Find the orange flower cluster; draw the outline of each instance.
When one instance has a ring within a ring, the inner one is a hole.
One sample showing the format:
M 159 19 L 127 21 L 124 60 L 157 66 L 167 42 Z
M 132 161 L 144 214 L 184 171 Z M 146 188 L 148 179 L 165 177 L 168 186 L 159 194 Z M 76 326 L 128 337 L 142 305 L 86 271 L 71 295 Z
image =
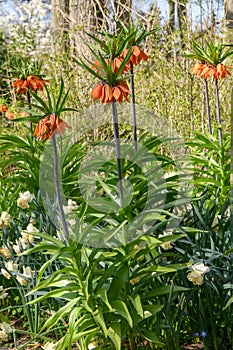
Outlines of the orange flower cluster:
M 94 88 L 91 93 L 91 95 L 95 100 L 100 99 L 102 103 L 111 103 L 114 101 L 123 102 L 124 99 L 129 102 L 128 97 L 130 91 L 128 86 L 125 81 L 121 80 L 116 83 L 116 84 L 112 86 L 105 82 L 98 83 Z M 130 70 L 130 62 L 134 65 L 138 65 L 142 60 L 148 60 L 148 56 L 141 50 L 139 46 L 132 46 L 132 54 L 127 62 L 124 67 L 122 74 Z M 116 74 L 118 70 L 125 58 L 127 54 L 129 49 L 125 49 L 123 53 L 118 57 L 114 58 L 112 62 L 113 73 Z M 97 59 L 91 69 L 95 68 L 100 75 L 102 70 L 98 70 L 97 66 L 98 67 L 103 70 L 101 63 Z M 109 67 L 110 65 L 110 59 L 106 58 L 105 61 Z
M 5 114 L 5 117 L 8 119 L 14 119 L 15 116 L 14 113 L 8 110 L 7 110 Z
M 8 109 L 6 105 L 0 105 L 0 112 L 6 112 Z
M 19 115 L 21 117 L 28 117 L 30 114 L 28 112 L 24 111 L 22 112 L 20 112 Z
M 5 113 L 4 115 L 6 119 L 14 119 L 15 115 L 14 113 L 10 111 L 6 105 L 0 105 L 0 112 Z M 25 117 L 29 116 L 29 113 L 24 111 L 19 113 L 19 117 Z
M 130 92 L 129 88 L 126 82 L 124 81 L 119 81 L 116 85 L 112 86 L 108 85 L 106 82 L 102 83 L 98 83 L 94 88 L 91 93 L 92 96 L 95 100 L 100 99 L 102 103 L 111 103 L 115 101 L 122 102 L 123 102 L 123 99 L 127 100 L 129 103 L 128 96 Z
M 40 120 L 37 125 L 35 131 L 33 135 L 37 137 L 40 141 L 43 141 L 49 139 L 55 134 L 64 134 L 65 128 L 65 127 L 70 128 L 71 128 L 68 124 L 61 119 L 54 113 L 53 113 Z
M 113 64 L 113 68 L 114 74 L 116 74 L 118 70 L 124 59 L 124 57 L 116 57 L 115 59 L 114 57 Z M 124 67 L 122 73 L 123 74 L 131 69 L 130 68 L 129 62 L 127 62 Z M 108 64 L 109 66 L 110 64 L 110 59 Z
M 129 59 L 129 60 L 125 65 L 123 70 L 122 73 L 124 73 L 130 70 L 130 63 L 131 61 L 133 65 L 137 65 L 143 60 L 147 61 L 149 57 L 141 50 L 139 46 L 133 46 L 132 49 L 132 54 Z M 129 50 L 130 49 L 125 49 L 122 54 L 118 57 L 114 58 L 112 63 L 113 67 L 113 71 L 115 75 L 127 54 Z M 102 68 L 102 67 L 101 63 L 97 60 L 94 62 L 95 66 Z M 106 57 L 105 62 L 106 62 L 109 67 L 110 65 L 110 59 Z M 98 73 L 102 73 L 96 67 L 92 66 L 92 70 L 93 68 L 97 69 Z
M 149 57 L 141 50 L 140 46 L 133 46 L 132 49 L 132 54 L 129 59 L 129 62 L 133 62 L 131 63 L 136 66 L 137 65 L 142 61 L 147 61 Z M 129 49 L 125 49 L 123 53 L 122 52 L 122 56 L 124 59 L 127 54 Z
M 50 80 L 45 80 L 32 75 L 30 75 L 25 79 L 19 79 L 13 82 L 13 85 L 15 89 L 16 93 L 18 93 L 25 94 L 28 88 L 32 91 L 34 91 L 43 90 L 44 86 Z
M 229 68 L 233 68 L 230 66 L 226 66 L 220 63 L 215 66 L 210 64 L 205 63 L 195 63 L 190 72 L 193 74 L 197 75 L 205 79 L 212 77 L 217 80 L 223 78 L 224 78 L 228 75 L 230 75 L 230 72 L 226 69 Z
M 113 67 L 112 66 L 114 74 L 116 74 L 118 70 L 124 59 L 123 57 L 117 57 L 115 58 L 114 58 L 112 63 Z M 130 68 L 129 63 L 125 63 L 127 64 L 125 65 L 122 73 L 123 73 L 127 72 Z M 101 68 L 103 68 L 102 67 L 101 63 L 97 60 L 93 63 L 97 66 Z M 110 59 L 106 58 L 105 61 L 106 62 L 109 67 L 110 65 Z M 93 69 L 93 68 L 97 69 L 97 72 L 101 74 L 101 71 L 96 68 L 97 67 L 92 66 L 91 68 Z

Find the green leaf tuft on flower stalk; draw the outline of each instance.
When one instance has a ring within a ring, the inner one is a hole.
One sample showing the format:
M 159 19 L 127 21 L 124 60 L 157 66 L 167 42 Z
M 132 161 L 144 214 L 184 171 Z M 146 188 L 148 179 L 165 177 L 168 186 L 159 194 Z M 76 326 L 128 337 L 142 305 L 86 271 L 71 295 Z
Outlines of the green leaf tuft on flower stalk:
M 231 73 L 226 68 L 233 68 L 230 66 L 225 66 L 223 63 L 227 58 L 233 55 L 233 50 L 230 48 L 226 49 L 226 45 L 221 44 L 217 45 L 213 42 L 210 43 L 206 41 L 204 47 L 196 41 L 192 41 L 192 52 L 185 54 L 184 57 L 191 58 L 198 61 L 192 68 L 190 73 L 195 74 L 206 79 L 212 76 L 216 80 L 224 78 Z

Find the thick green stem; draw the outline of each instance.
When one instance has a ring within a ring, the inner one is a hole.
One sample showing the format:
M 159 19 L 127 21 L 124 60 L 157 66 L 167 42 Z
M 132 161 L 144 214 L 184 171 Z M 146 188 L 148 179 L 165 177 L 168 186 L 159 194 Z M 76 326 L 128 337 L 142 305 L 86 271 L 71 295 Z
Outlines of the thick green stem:
M 66 242 L 68 245 L 69 233 L 68 228 L 64 212 L 63 207 L 60 188 L 59 182 L 58 167 L 58 159 L 57 150 L 56 137 L 54 134 L 52 137 L 54 165 L 54 179 L 56 194 L 57 198 L 58 208 L 59 211 L 62 224 Z
M 211 135 L 212 133 L 211 120 L 210 116 L 210 112 L 209 97 L 208 84 L 207 79 L 204 79 L 205 92 L 206 100 L 206 107 L 208 122 L 208 130 Z
M 216 78 L 215 81 L 215 85 L 216 101 L 216 109 L 217 117 L 218 127 L 219 141 L 221 147 L 223 143 L 222 140 L 222 128 L 221 123 L 220 112 L 219 95 L 218 82 Z
M 130 79 L 131 97 L 131 108 L 132 114 L 133 132 L 134 145 L 134 149 L 136 152 L 138 148 L 137 139 L 137 125 L 136 118 L 135 101 L 135 96 L 134 79 L 133 64 L 134 63 L 130 62 Z
M 232 87 L 231 100 L 231 154 L 231 161 L 230 184 L 230 220 L 231 224 L 230 226 L 232 237 L 233 235 L 233 89 Z M 231 247 L 233 250 L 233 240 L 231 240 Z
M 27 90 L 27 97 L 29 110 L 31 110 L 31 97 L 30 92 L 31 91 Z M 32 122 L 30 122 L 30 128 L 32 132 Z M 30 114 L 31 116 L 31 113 Z
M 116 103 L 115 100 L 112 104 L 112 112 L 114 131 L 114 137 L 116 150 L 116 154 L 118 173 L 118 179 L 119 191 L 120 201 L 120 205 L 122 208 L 123 200 L 123 195 L 122 176 L 121 164 L 120 144 L 119 132 L 118 123 L 118 117 L 117 112 Z

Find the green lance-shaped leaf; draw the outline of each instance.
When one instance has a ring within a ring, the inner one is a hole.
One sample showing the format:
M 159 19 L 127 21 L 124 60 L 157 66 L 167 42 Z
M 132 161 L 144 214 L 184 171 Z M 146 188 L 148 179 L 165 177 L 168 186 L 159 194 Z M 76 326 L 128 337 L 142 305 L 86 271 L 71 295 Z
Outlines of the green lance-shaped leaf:
M 110 338 L 113 343 L 115 347 L 115 350 L 121 350 L 121 327 L 120 323 L 116 322 L 114 324 L 113 322 L 107 331 L 107 334 L 109 338 Z
M 110 301 L 115 300 L 118 298 L 122 290 L 129 278 L 129 268 L 127 263 L 125 263 L 116 273 L 114 276 L 108 291 L 108 297 Z
M 112 307 L 116 310 L 118 314 L 125 318 L 131 328 L 133 327 L 133 322 L 130 314 L 126 304 L 122 301 L 120 300 L 116 300 L 111 302 Z

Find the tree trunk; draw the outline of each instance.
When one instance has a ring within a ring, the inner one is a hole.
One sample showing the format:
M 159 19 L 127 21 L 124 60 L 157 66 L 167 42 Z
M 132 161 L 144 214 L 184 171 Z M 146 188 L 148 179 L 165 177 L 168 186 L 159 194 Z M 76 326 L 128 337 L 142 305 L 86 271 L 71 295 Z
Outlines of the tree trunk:
M 184 39 L 184 33 L 187 29 L 187 7 L 186 9 L 187 0 L 179 0 L 177 4 L 177 9 L 178 27 L 179 27 L 181 44 L 182 48 L 186 47 L 185 46 L 185 43 L 183 39 Z
M 168 0 L 169 8 L 169 27 L 172 33 L 175 29 L 180 29 L 181 32 L 184 28 L 184 24 L 186 23 L 187 10 L 186 8 L 187 0 Z M 177 27 L 175 23 L 175 22 L 175 18 L 177 18 Z
M 93 14 L 92 18 L 93 24 L 95 30 L 97 29 L 103 28 L 107 29 L 108 25 L 108 14 L 105 0 L 93 0 Z
M 186 6 L 187 2 L 187 0 L 179 0 L 177 4 L 177 12 L 178 24 L 179 28 L 181 31 L 185 28 L 187 12 Z
M 54 43 L 59 43 L 64 51 L 68 50 L 69 44 L 69 24 L 70 4 L 70 0 L 51 0 L 52 9 L 51 12 L 51 25 L 50 27 L 53 40 Z
M 51 0 L 52 7 L 51 14 L 51 32 L 53 39 L 54 45 L 59 47 L 64 51 L 69 50 L 69 53 L 73 55 L 85 53 L 86 49 L 83 44 L 84 38 L 84 32 L 93 33 L 95 34 L 102 29 L 108 30 L 109 14 L 107 8 L 107 0 Z M 131 4 L 131 0 L 121 0 L 125 3 Z
M 175 28 L 175 1 L 173 0 L 168 0 L 169 6 L 169 28 L 171 32 L 173 32 Z
M 127 26 L 131 20 L 132 11 L 131 13 L 132 5 L 132 0 L 114 0 L 114 17 L 117 28 L 119 23 L 120 24 L 122 22 Z
M 51 28 L 51 33 L 54 43 L 59 43 L 62 49 L 65 51 L 68 49 L 69 45 L 69 26 L 70 4 L 70 0 L 51 0 L 52 9 L 51 10 L 51 23 L 50 30 Z
M 224 33 L 225 41 L 229 43 L 232 43 L 233 41 L 233 0 L 225 0 L 224 3 Z

